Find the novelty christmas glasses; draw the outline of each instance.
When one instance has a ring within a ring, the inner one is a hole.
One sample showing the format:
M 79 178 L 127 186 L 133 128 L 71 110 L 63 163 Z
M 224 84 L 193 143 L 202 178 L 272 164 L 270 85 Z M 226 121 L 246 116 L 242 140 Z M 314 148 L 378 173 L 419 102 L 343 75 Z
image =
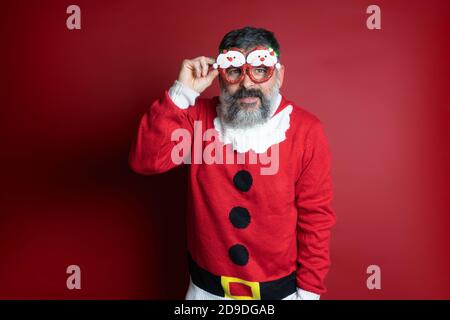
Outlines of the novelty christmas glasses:
M 278 62 L 277 55 L 273 49 L 261 46 L 257 46 L 245 56 L 243 51 L 239 48 L 231 48 L 227 50 L 223 50 L 217 57 L 216 62 L 213 66 L 214 69 L 219 69 L 220 74 L 225 81 L 231 84 L 235 84 L 241 82 L 244 78 L 246 73 L 254 83 L 260 83 L 268 81 L 272 76 L 275 68 L 279 69 L 282 66 Z

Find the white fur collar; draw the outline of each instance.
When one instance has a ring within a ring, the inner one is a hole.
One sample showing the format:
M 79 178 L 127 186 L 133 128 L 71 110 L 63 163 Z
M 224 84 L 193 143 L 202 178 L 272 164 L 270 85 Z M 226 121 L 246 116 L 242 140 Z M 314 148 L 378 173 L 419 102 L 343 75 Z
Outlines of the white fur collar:
M 284 141 L 286 138 L 285 132 L 290 128 L 290 115 L 293 109 L 292 105 L 288 105 L 284 109 L 274 116 L 272 115 L 276 112 L 281 102 L 281 95 L 279 94 L 271 110 L 271 118 L 263 124 L 256 125 L 252 127 L 243 129 L 238 129 L 230 127 L 222 123 L 221 119 L 217 116 L 214 120 L 214 126 L 218 134 L 219 139 L 224 145 L 231 144 L 233 149 L 240 153 L 245 153 L 251 149 L 257 153 L 264 153 L 273 145 Z

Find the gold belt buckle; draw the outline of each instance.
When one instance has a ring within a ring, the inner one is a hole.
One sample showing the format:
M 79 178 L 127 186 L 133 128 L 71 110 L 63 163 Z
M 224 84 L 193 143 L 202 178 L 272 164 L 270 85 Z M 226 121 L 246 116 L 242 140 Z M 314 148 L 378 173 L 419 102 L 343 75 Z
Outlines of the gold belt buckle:
M 234 277 L 221 276 L 221 283 L 225 293 L 225 297 L 240 300 L 261 300 L 260 290 L 260 286 L 259 282 L 253 282 Z M 251 289 L 252 295 L 251 297 L 247 296 L 235 296 L 230 293 L 230 283 L 241 283 L 246 285 L 250 287 Z

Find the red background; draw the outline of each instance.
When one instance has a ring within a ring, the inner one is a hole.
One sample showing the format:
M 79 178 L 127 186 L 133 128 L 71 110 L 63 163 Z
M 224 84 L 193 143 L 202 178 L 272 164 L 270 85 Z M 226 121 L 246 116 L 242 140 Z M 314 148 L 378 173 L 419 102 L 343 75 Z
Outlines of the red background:
M 186 167 L 156 176 L 140 176 L 130 170 L 127 163 L 129 148 L 141 115 L 158 96 L 176 79 L 182 59 L 203 55 L 215 56 L 218 44 L 226 32 L 247 25 L 267 28 L 274 31 L 281 45 L 281 58 L 287 69 L 282 94 L 317 115 L 324 122 L 333 154 L 334 206 L 338 220 L 332 238 L 332 268 L 327 280 L 328 292 L 323 299 L 384 299 L 450 298 L 449 133 L 449 1 L 297 1 L 293 2 L 253 1 L 240 2 L 238 9 L 231 9 L 226 1 L 80 1 L 82 30 L 70 31 L 66 28 L 66 8 L 72 1 L 2 1 L 0 5 L 1 62 L 0 129 L 1 152 L 0 263 L 0 298 L 83 298 L 183 299 L 188 281 L 185 250 L 184 214 L 186 183 Z M 367 30 L 366 25 L 366 7 L 377 3 L 381 8 L 382 30 Z M 67 290 L 65 268 L 71 264 L 81 266 L 81 290 Z M 365 269 L 372 264 L 381 266 L 381 290 L 367 290 Z M 218 82 L 203 95 L 218 95 Z

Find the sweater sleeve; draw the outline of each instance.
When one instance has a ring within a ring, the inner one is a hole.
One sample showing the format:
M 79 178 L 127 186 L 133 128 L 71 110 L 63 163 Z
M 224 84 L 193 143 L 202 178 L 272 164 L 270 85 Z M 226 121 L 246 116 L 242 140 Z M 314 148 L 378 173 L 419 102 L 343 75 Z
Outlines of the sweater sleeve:
M 165 172 L 182 163 L 173 160 L 172 154 L 176 145 L 179 143 L 178 138 L 173 139 L 173 134 L 181 129 L 192 137 L 193 135 L 194 121 L 198 118 L 199 108 L 195 103 L 195 99 L 199 94 L 175 81 L 174 85 L 168 90 L 164 91 L 160 98 L 153 102 L 149 109 L 141 117 L 137 133 L 132 143 L 128 161 L 130 166 L 135 172 L 148 175 Z
M 335 222 L 335 214 L 331 206 L 333 195 L 331 176 L 331 155 L 328 142 L 321 122 L 317 119 L 310 128 L 305 139 L 305 149 L 302 160 L 302 168 L 296 184 L 296 205 L 298 210 L 297 237 L 297 286 L 301 289 L 319 295 L 327 291 L 323 281 L 329 271 L 330 263 L 329 249 L 330 243 L 330 231 Z

